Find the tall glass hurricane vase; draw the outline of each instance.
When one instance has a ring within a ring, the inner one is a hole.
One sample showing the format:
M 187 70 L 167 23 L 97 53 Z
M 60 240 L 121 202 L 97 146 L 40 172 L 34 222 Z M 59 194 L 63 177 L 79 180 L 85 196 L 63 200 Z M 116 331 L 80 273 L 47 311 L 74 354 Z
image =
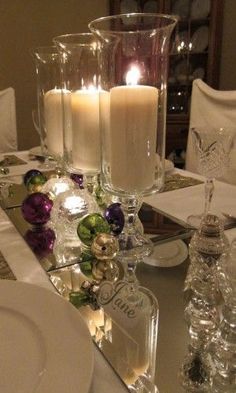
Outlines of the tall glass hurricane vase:
M 65 143 L 65 153 L 68 171 L 70 172 L 84 175 L 84 180 L 90 184 L 95 180 L 100 171 L 100 144 L 99 121 L 99 100 L 100 78 L 98 63 L 98 56 L 99 46 L 95 38 L 92 33 L 81 33 L 77 34 L 70 34 L 59 36 L 54 38 L 54 42 L 58 49 L 60 55 L 63 90 L 69 93 L 71 99 L 64 101 L 64 121 Z M 62 95 L 66 98 L 68 96 Z
M 51 157 L 56 161 L 58 169 L 62 169 L 63 165 L 64 147 L 63 124 L 63 118 L 62 95 L 60 71 L 59 55 L 56 46 L 48 46 L 44 47 L 39 47 L 32 51 L 35 62 L 37 81 L 37 99 L 38 105 L 37 122 L 37 126 L 39 130 L 43 152 L 46 158 Z
M 133 256 L 137 258 L 151 254 L 151 245 L 139 230 L 136 221 L 138 212 L 142 202 L 143 195 L 160 191 L 163 185 L 164 179 L 165 132 L 166 114 L 166 86 L 168 67 L 168 52 L 171 33 L 177 21 L 176 17 L 172 16 L 155 14 L 124 14 L 97 19 L 90 23 L 89 27 L 101 44 L 99 63 L 101 76 L 100 109 L 100 119 L 102 139 L 102 160 L 101 179 L 103 188 L 120 199 L 126 216 L 126 223 L 120 238 L 120 248 L 124 256 Z

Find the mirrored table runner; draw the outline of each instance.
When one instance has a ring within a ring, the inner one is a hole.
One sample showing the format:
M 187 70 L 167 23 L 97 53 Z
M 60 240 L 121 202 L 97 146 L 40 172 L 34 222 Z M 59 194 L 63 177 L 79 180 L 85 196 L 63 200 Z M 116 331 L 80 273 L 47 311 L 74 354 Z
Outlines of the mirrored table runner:
M 160 392 L 181 393 L 182 391 L 178 381 L 178 372 L 184 357 L 188 338 L 186 326 L 183 317 L 183 311 L 184 307 L 183 302 L 182 290 L 186 272 L 187 263 L 186 262 L 176 267 L 168 268 L 151 267 L 143 263 L 138 264 L 137 274 L 140 284 L 152 291 L 158 300 L 160 308 L 160 316 L 159 331 L 157 347 L 156 383 Z M 147 233 L 156 238 L 160 237 L 160 243 L 181 236 L 189 238 L 191 232 L 187 229 L 154 211 L 148 206 L 144 204 L 141 214 L 142 221 Z M 71 282 L 71 270 L 72 266 L 57 266 L 53 252 L 45 257 L 39 260 L 44 270 L 47 271 L 53 284 L 62 295 L 68 298 L 69 291 L 73 285 Z M 100 336 L 109 329 L 109 319 L 106 315 L 103 325 L 102 331 L 97 331 L 95 337 L 100 349 L 114 368 L 115 364 L 112 358 L 112 347 L 109 341 Z M 23 237 L 31 227 L 22 217 L 21 210 L 18 206 L 17 208 L 7 209 L 6 212 L 13 223 Z M 81 272 L 81 264 L 73 264 L 73 274 L 76 274 L 76 267 L 79 266 L 79 272 Z
M 182 292 L 184 279 L 186 273 L 187 261 L 178 266 L 170 268 L 162 268 L 149 266 L 143 263 L 138 264 L 137 274 L 140 284 L 151 290 L 157 298 L 160 306 L 160 315 L 159 332 L 157 348 L 157 356 L 156 383 L 160 392 L 171 393 L 181 393 L 182 391 L 178 381 L 178 372 L 184 357 L 188 338 L 186 326 L 183 319 L 183 309 L 184 309 Z M 156 245 L 178 238 L 189 238 L 192 232 L 188 229 L 153 210 L 150 206 L 144 204 L 141 211 L 140 216 L 146 232 L 150 235 Z M 2 201 L 2 206 L 17 229 L 24 238 L 28 230 L 31 230 L 31 226 L 22 218 L 20 206 L 23 199 L 26 194 L 25 186 L 13 185 L 12 193 L 6 200 Z M 63 288 L 70 287 L 71 283 L 70 267 L 65 264 L 62 266 L 57 266 L 56 260 L 52 252 L 45 257 L 39 259 L 43 269 L 47 271 L 50 277 L 52 282 L 60 293 L 58 283 L 62 283 Z M 194 179 L 170 175 L 167 180 L 167 190 L 194 185 L 200 183 Z M 100 345 L 102 352 L 112 364 L 111 353 L 111 349 L 104 345 Z M 109 317 L 106 323 L 109 328 Z M 75 262 L 74 266 L 76 270 Z

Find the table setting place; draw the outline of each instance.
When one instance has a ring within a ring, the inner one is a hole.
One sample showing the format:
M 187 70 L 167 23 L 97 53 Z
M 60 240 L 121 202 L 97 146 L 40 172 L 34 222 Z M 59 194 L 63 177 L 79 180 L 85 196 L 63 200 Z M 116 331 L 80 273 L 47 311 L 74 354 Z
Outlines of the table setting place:
M 235 366 L 236 336 L 236 185 L 224 182 L 224 175 L 230 167 L 235 143 L 233 130 L 223 126 L 209 128 L 196 125 L 189 130 L 197 165 L 196 173 L 174 167 L 173 163 L 165 158 L 166 122 L 166 98 L 169 45 L 178 17 L 151 13 L 132 13 L 99 18 L 89 23 L 87 33 L 67 34 L 55 37 L 49 46 L 34 48 L 31 53 L 36 75 L 37 108 L 32 114 L 34 126 L 40 137 L 40 145 L 29 150 L 0 153 L 0 343 L 1 353 L 0 390 L 5 393 L 70 393 L 135 392 L 139 393 L 236 392 Z

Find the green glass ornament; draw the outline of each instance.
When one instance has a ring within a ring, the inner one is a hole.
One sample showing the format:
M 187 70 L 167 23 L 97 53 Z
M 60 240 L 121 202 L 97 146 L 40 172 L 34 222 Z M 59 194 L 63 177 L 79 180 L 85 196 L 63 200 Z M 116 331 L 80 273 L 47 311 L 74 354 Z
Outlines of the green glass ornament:
M 31 195 L 31 193 L 40 192 L 42 188 L 42 186 L 46 183 L 47 179 L 43 174 L 39 174 L 30 178 L 26 185 L 27 190 Z
M 93 277 L 92 276 L 92 263 L 87 261 L 88 262 L 84 262 L 80 263 L 80 269 L 83 274 L 89 278 Z
M 100 233 L 109 233 L 110 231 L 110 227 L 106 220 L 98 213 L 94 213 L 84 217 L 79 223 L 77 229 L 77 233 L 80 239 L 85 245 L 90 246 L 91 246 L 92 243 L 95 237 Z

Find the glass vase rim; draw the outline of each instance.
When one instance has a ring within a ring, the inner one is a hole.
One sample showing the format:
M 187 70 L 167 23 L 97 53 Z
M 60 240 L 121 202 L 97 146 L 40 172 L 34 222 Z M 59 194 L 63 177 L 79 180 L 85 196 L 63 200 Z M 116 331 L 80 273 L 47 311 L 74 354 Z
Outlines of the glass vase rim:
M 50 58 L 51 56 L 51 60 L 55 60 L 59 58 L 59 54 L 56 46 L 54 45 L 47 45 L 43 46 L 40 46 L 30 49 L 30 53 L 32 57 L 36 60 L 44 62 L 45 60 Z
M 58 51 L 56 45 L 41 45 L 43 46 L 38 46 L 30 49 L 30 53 L 33 57 L 34 56 L 38 53 L 48 54 L 52 54 L 53 53 L 58 54 Z
M 92 32 L 83 32 L 81 33 L 69 33 L 60 35 L 53 38 L 53 42 L 55 46 L 59 46 L 63 44 L 66 45 L 76 46 L 87 47 L 91 46 L 91 42 L 87 41 L 82 42 L 76 41 L 67 41 L 67 39 L 74 38 L 89 38 L 94 40 L 92 41 L 96 41 L 96 38 Z
M 119 34 L 138 33 L 144 33 L 148 31 L 163 30 L 167 29 L 171 27 L 174 27 L 179 20 L 180 19 L 178 15 L 173 14 L 157 13 L 121 13 L 123 14 L 118 14 L 101 17 L 95 19 L 88 24 L 88 27 L 92 33 L 95 33 L 99 31 L 105 33 Z M 98 23 L 111 20 L 115 20 L 122 19 L 122 17 L 147 17 L 172 21 L 170 23 L 165 26 L 140 30 L 134 30 L 108 29 L 104 29 L 95 27 L 94 25 Z

